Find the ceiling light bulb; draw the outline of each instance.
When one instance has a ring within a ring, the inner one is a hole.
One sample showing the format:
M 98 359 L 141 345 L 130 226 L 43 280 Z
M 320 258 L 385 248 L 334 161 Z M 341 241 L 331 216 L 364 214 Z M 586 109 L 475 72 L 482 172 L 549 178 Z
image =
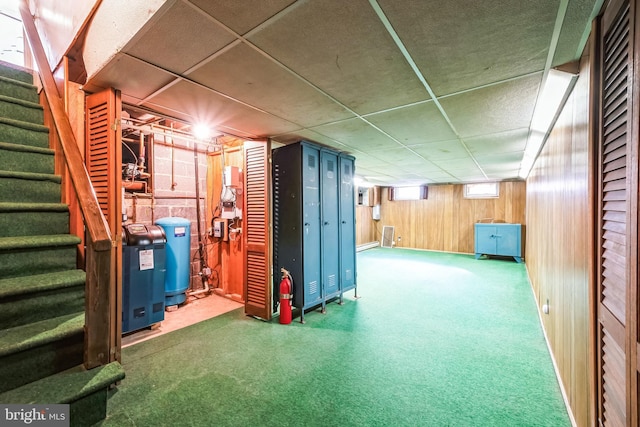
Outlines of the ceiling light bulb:
M 211 132 L 208 126 L 203 124 L 196 124 L 193 128 L 193 133 L 195 137 L 199 140 L 204 140 L 208 139 L 211 133 Z

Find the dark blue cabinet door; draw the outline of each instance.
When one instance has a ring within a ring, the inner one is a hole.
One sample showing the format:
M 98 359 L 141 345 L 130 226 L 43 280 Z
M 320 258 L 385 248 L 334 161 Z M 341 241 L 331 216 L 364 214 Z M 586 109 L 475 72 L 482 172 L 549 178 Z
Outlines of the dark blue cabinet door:
M 337 153 L 323 149 L 320 154 L 321 158 L 321 211 L 322 231 L 321 235 L 322 257 L 321 266 L 324 291 L 324 298 L 331 298 L 339 293 L 339 220 L 338 197 L 338 157 Z
M 321 229 L 320 216 L 320 150 L 303 144 L 302 149 L 302 197 L 303 201 L 302 230 L 303 252 L 304 264 L 303 268 L 304 284 L 304 308 L 316 305 L 321 301 L 323 297 L 320 278 L 321 262 L 319 254 Z
M 339 157 L 340 175 L 340 287 L 342 292 L 349 290 L 354 288 L 356 283 L 355 270 L 356 261 L 355 242 L 355 197 L 353 181 L 354 171 L 354 159 L 349 156 L 342 155 Z
M 492 224 L 476 224 L 475 229 L 475 253 L 479 254 L 496 255 L 496 227 Z

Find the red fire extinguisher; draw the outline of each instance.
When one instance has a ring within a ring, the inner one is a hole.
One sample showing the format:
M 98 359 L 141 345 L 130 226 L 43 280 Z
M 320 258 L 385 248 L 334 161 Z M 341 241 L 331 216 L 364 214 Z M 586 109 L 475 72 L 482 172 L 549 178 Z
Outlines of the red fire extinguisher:
M 279 324 L 290 324 L 292 320 L 292 316 L 293 280 L 287 270 L 281 267 L 282 279 L 279 288 L 279 293 L 280 295 L 279 299 L 280 303 L 280 313 Z

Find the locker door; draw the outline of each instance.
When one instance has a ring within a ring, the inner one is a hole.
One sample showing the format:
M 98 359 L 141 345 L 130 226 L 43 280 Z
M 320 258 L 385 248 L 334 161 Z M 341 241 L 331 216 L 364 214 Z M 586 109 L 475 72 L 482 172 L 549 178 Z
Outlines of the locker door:
M 305 144 L 302 147 L 302 207 L 302 233 L 304 290 L 304 308 L 320 304 L 323 297 L 320 278 L 321 264 L 318 256 L 321 247 L 320 238 L 321 234 L 320 217 L 320 151 Z
M 338 158 L 337 153 L 325 150 L 321 150 L 321 195 L 322 199 L 321 206 L 322 230 L 321 241 L 322 251 L 321 266 L 325 300 L 340 294 L 339 280 L 340 276 L 339 265 L 339 219 L 338 196 L 339 181 Z
M 354 161 L 353 157 L 341 155 L 339 158 L 340 182 L 340 201 L 339 205 L 340 215 L 340 235 L 339 239 L 340 245 L 340 281 L 341 293 L 354 288 L 356 283 L 355 275 L 355 199 L 353 182 L 354 168 Z

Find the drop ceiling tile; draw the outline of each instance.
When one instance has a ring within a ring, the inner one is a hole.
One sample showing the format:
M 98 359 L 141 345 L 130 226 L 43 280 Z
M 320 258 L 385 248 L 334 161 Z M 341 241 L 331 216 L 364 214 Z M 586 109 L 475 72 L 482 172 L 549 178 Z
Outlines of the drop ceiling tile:
M 464 138 L 497 133 L 529 127 L 542 75 L 531 76 L 441 99 L 440 102 L 460 136 Z
M 250 41 L 285 65 L 360 114 L 365 114 L 428 99 L 428 94 L 406 61 L 370 5 L 366 0 L 325 0 L 306 2 L 284 14 L 249 37 Z
M 88 91 L 95 91 L 100 88 L 116 87 L 123 93 L 138 99 L 143 99 L 160 88 L 175 80 L 174 76 L 142 62 L 123 54 L 117 54 L 113 60 L 107 63 L 105 67 L 100 70 L 92 76 L 91 80 L 84 85 L 84 89 Z
M 136 57 L 176 73 L 180 74 L 234 40 L 234 36 L 222 27 L 216 24 L 192 7 L 178 0 L 160 16 L 152 19 L 145 26 L 127 45 L 124 51 Z
M 337 104 L 328 97 L 244 43 L 239 43 L 187 75 L 188 78 L 221 92 L 231 97 L 247 103 L 298 124 L 303 127 L 310 127 L 352 117 L 355 115 Z
M 385 173 L 385 168 L 389 167 L 390 163 L 387 159 L 381 158 L 368 154 L 362 154 L 356 156 L 356 170 L 358 167 L 358 165 L 366 163 L 366 167 L 371 168 Z
M 600 3 L 594 0 L 573 0 L 568 3 L 567 9 L 560 34 L 556 51 L 553 59 L 552 66 L 557 66 L 575 60 L 580 57 L 582 52 L 578 50 L 582 41 L 583 36 L 591 31 L 590 17 L 593 12 L 594 5 Z
M 483 135 L 478 137 L 466 138 L 464 141 L 472 154 L 477 156 L 498 153 L 507 153 L 523 151 L 525 148 L 529 131 L 526 128 L 494 134 Z
M 425 162 L 423 158 L 410 151 L 406 148 L 399 146 L 396 148 L 381 150 L 370 151 L 369 153 L 374 157 L 376 157 L 389 163 L 398 164 L 402 164 L 403 166 L 407 166 L 421 164 Z
M 411 147 L 410 148 L 427 159 L 435 162 L 439 161 L 455 159 L 463 159 L 468 157 L 469 155 L 462 144 L 457 140 L 452 140 L 448 141 L 435 142 Z
M 513 169 L 508 169 L 487 173 L 487 176 L 492 180 L 506 180 L 519 179 L 519 166 Z
M 358 155 L 363 152 L 353 150 L 340 142 L 312 130 L 308 129 L 296 129 L 296 130 L 272 137 L 273 140 L 286 144 L 294 143 L 303 140 L 313 142 L 322 145 L 353 155 Z
M 249 1 L 227 0 L 188 0 L 230 28 L 237 33 L 244 34 L 264 21 L 276 14 L 289 5 L 295 2 L 295 0 L 271 0 Z
M 413 145 L 445 140 L 450 140 L 457 137 L 433 101 L 428 101 L 423 103 L 399 108 L 366 116 L 366 120 L 377 126 L 401 142 L 406 145 Z
M 357 118 L 311 128 L 313 131 L 344 144 L 351 149 L 367 152 L 374 150 L 389 148 L 396 148 L 399 144 L 358 118 Z
M 181 111 L 191 117 L 192 122 L 205 123 L 216 129 L 223 125 L 228 129 L 236 129 L 244 131 L 244 133 L 260 137 L 288 132 L 298 128 L 295 124 L 251 108 L 190 82 L 181 81 L 148 99 L 146 103 L 151 108 L 155 109 L 161 106 L 176 111 Z
M 433 161 L 433 164 L 449 172 L 455 170 L 470 170 L 477 171 L 479 170 L 478 166 L 472 158 L 467 156 L 462 158 L 447 160 L 437 160 Z
M 436 2 L 420 0 L 395 1 L 391 0 L 380 0 L 379 4 L 402 40 L 417 65 L 437 96 L 448 94 L 540 70 L 544 68 L 550 41 L 558 11 L 558 0 L 542 0 L 533 2 L 505 1 L 501 0 Z
M 497 168 L 501 166 L 506 166 L 515 163 L 520 164 L 524 155 L 524 151 L 516 151 L 518 152 L 504 153 L 500 153 L 482 156 L 476 156 L 475 158 L 482 167 L 490 167 Z

